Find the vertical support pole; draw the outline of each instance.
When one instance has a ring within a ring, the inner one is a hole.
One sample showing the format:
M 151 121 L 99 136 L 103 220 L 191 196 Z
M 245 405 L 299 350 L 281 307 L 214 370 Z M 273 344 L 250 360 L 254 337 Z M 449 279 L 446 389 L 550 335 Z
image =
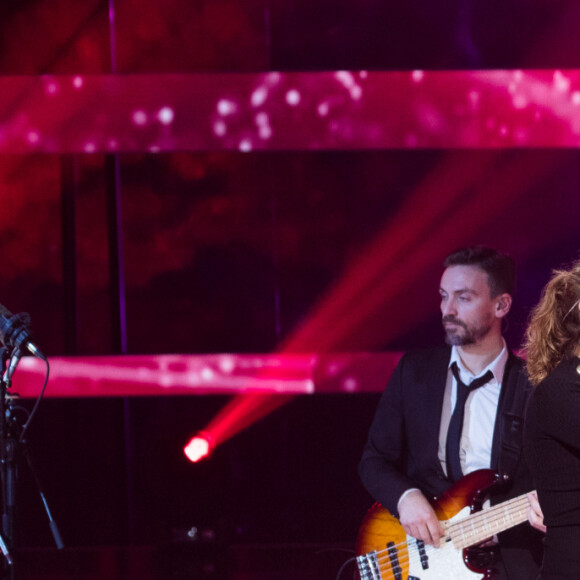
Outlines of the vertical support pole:
M 111 348 L 114 353 L 127 354 L 126 311 L 125 288 L 123 253 L 122 220 L 121 179 L 120 170 L 120 159 L 118 154 L 106 155 L 105 165 L 107 188 L 107 207 L 110 291 L 111 300 L 110 304 L 112 341 Z
M 78 163 L 73 155 L 61 155 L 61 214 L 62 248 L 63 294 L 64 332 L 65 352 L 69 355 L 77 355 L 78 321 L 77 277 L 76 260 L 76 218 L 75 211 L 78 188 Z
M 108 202 L 110 283 L 111 293 L 113 298 L 111 304 L 113 351 L 122 354 L 127 354 L 126 304 L 125 297 L 125 286 L 123 254 L 121 189 L 121 178 L 119 154 L 108 155 L 106 160 Z M 128 529 L 129 544 L 133 544 L 134 534 L 134 509 L 132 469 L 131 418 L 130 398 L 124 397 L 123 405 L 126 481 Z M 110 49 L 110 69 L 113 74 L 117 72 L 117 52 L 115 0 L 108 0 L 109 43 Z
M 126 301 L 123 252 L 122 221 L 122 207 L 120 161 L 118 153 L 106 156 L 108 235 L 110 284 L 111 340 L 112 352 L 119 354 L 127 354 Z M 132 466 L 132 451 L 130 427 L 131 421 L 130 410 L 130 399 L 126 396 L 123 400 L 123 418 L 125 450 L 125 474 L 127 505 L 127 529 L 129 545 L 133 543 L 134 533 L 134 508 Z

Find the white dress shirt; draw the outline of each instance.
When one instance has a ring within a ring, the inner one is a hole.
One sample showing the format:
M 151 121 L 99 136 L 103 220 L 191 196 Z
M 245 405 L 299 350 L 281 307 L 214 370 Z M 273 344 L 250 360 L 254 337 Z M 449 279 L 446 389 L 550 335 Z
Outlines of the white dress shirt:
M 451 366 L 455 361 L 458 366 L 461 380 L 467 385 L 490 370 L 494 376 L 489 382 L 470 393 L 465 404 L 465 410 L 464 421 L 460 444 L 460 457 L 462 469 L 464 475 L 476 470 L 490 467 L 493 436 L 502 381 L 508 357 L 508 350 L 504 340 L 503 349 L 495 359 L 478 375 L 474 375 L 465 367 L 460 358 L 458 349 L 453 345 L 449 364 L 440 427 L 438 456 L 445 473 L 447 473 L 446 458 L 446 447 L 447 433 L 451 417 L 456 401 L 457 383 L 451 370 Z

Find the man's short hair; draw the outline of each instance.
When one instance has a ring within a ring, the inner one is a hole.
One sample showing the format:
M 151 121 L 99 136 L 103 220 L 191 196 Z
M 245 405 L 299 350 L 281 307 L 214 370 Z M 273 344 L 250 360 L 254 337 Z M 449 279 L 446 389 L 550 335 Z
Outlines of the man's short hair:
M 479 245 L 461 248 L 448 255 L 444 261 L 445 268 L 452 266 L 465 265 L 475 266 L 487 273 L 490 292 L 492 298 L 504 293 L 507 293 L 513 296 L 515 289 L 515 262 L 511 257 L 492 248 L 484 246 Z

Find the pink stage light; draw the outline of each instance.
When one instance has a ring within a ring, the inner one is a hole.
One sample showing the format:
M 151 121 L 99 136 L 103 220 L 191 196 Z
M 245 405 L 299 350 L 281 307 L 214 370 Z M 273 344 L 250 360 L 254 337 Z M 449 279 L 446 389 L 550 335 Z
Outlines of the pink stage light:
M 214 447 L 211 435 L 204 432 L 200 432 L 192 438 L 184 448 L 184 452 L 187 457 L 192 463 L 196 463 L 209 456 L 213 450 Z
M 384 353 L 334 353 L 326 355 L 318 353 L 291 354 L 287 353 L 240 355 L 225 354 L 195 355 L 121 355 L 90 357 L 50 357 L 51 375 L 45 397 L 96 397 L 236 395 L 247 394 L 303 395 L 321 392 L 350 392 L 354 390 L 362 392 L 382 392 L 385 377 L 390 375 L 401 356 L 398 352 Z M 16 371 L 13 384 L 21 398 L 36 398 L 42 385 L 45 369 L 41 360 L 31 357 L 24 357 Z

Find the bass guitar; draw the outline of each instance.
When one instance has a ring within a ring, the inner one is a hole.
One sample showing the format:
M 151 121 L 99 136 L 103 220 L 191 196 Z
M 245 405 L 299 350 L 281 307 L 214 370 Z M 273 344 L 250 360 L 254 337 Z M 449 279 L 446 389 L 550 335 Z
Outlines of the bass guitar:
M 372 506 L 363 521 L 359 530 L 356 547 L 358 572 L 361 580 L 471 580 L 491 578 L 492 571 L 488 566 L 477 562 L 468 548 L 480 543 L 499 533 L 527 520 L 529 501 L 525 494 L 484 510 L 481 509 L 487 493 L 493 486 L 498 484 L 499 478 L 493 470 L 484 469 L 466 475 L 440 497 L 431 502 L 437 516 L 445 532 L 438 549 L 407 535 L 398 520 L 379 504 Z

